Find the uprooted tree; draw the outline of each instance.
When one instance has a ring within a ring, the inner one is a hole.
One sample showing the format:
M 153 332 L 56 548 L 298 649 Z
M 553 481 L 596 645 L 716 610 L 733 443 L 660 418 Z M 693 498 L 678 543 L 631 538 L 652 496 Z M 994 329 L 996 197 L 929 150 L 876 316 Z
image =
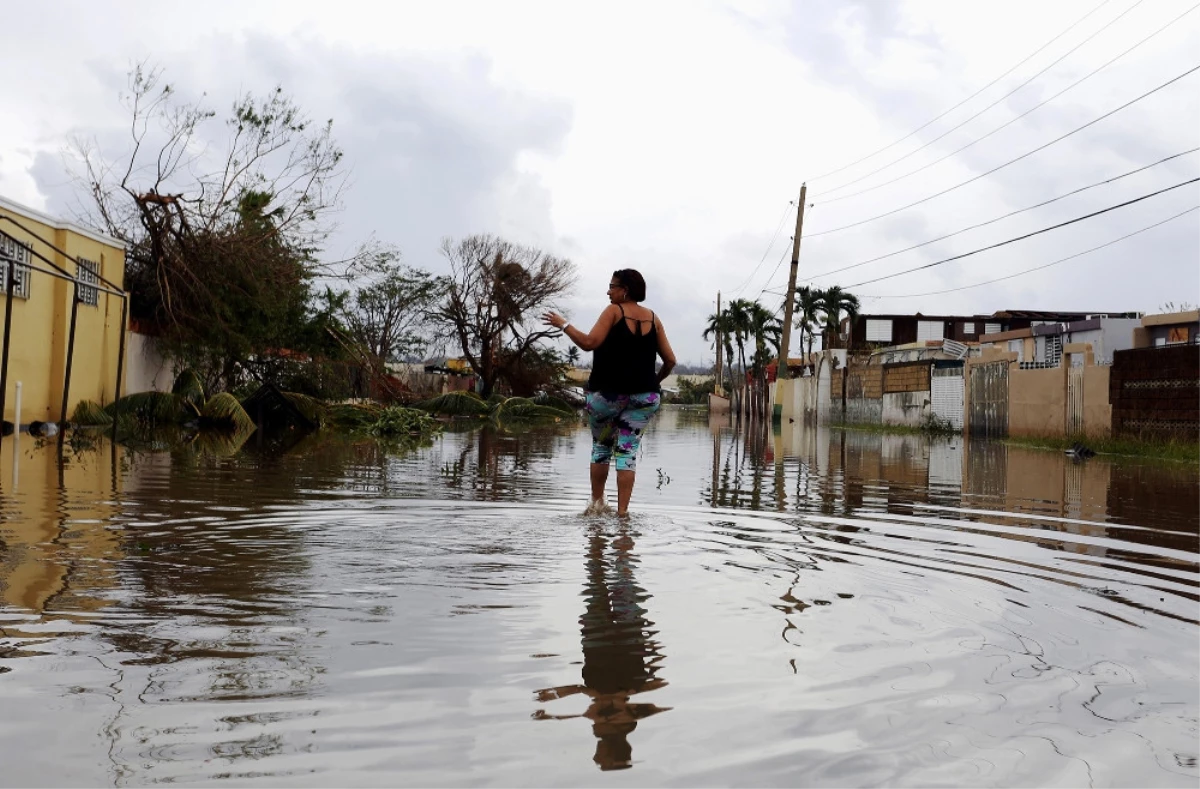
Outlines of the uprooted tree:
M 280 88 L 263 97 L 245 95 L 236 101 L 223 122 L 199 100 L 182 100 L 157 70 L 138 65 L 130 74 L 130 91 L 123 98 L 130 114 L 129 150 L 115 158 L 92 143 L 77 140 L 72 150 L 80 166 L 75 176 L 90 197 L 82 218 L 126 243 L 126 287 L 131 293 L 131 315 L 154 327 L 164 350 L 199 370 L 209 384 L 232 388 L 245 370 L 261 379 L 272 374 L 267 360 L 284 351 L 337 353 L 325 326 L 337 313 L 328 296 L 323 310 L 311 284 L 316 276 L 327 273 L 316 257 L 328 235 L 344 182 L 341 151 L 332 137 L 332 122 L 314 125 Z
M 454 341 L 481 380 L 481 395 L 488 397 L 500 382 L 510 385 L 519 382 L 522 389 L 529 386 L 528 373 L 533 355 L 541 352 L 540 341 L 558 335 L 557 331 L 540 325 L 540 312 L 554 307 L 556 300 L 568 292 L 574 284 L 576 267 L 568 260 L 550 255 L 538 249 L 513 243 L 492 235 L 472 235 L 457 241 L 445 239 L 441 249 L 451 268 L 444 297 L 431 311 L 431 316 Z

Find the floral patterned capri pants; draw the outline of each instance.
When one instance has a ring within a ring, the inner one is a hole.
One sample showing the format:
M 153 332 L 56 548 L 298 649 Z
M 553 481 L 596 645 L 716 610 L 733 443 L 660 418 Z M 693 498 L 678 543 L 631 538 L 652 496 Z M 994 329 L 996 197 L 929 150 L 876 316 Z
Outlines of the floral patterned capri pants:
M 588 392 L 586 399 L 586 407 L 593 439 L 591 462 L 595 464 L 608 464 L 615 454 L 617 471 L 634 470 L 642 433 L 660 404 L 660 394 L 655 392 L 628 395 L 606 394 L 598 392 Z

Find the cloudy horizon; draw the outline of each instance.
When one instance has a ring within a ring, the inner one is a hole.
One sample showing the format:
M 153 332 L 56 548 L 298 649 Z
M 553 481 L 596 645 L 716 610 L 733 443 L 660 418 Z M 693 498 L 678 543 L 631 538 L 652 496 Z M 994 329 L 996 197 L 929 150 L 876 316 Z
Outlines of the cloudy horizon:
M 63 156 L 72 136 L 95 138 L 109 158 L 119 153 L 126 117 L 117 98 L 132 62 L 153 62 L 180 91 L 222 112 L 243 92 L 261 94 L 280 85 L 315 119 L 331 118 L 350 171 L 350 186 L 326 255 L 341 258 L 369 237 L 398 246 L 408 263 L 441 272 L 440 239 L 491 232 L 574 260 L 579 284 L 563 305 L 577 324 L 590 324 L 604 304 L 602 293 L 613 268 L 638 267 L 650 284 L 647 305 L 661 314 L 681 363 L 710 363 L 713 355 L 700 333 L 717 296 L 757 298 L 773 309 L 786 282 L 794 202 L 802 181 L 809 183 L 799 283 L 851 286 L 1048 227 L 1198 177 L 1200 154 L 1192 153 L 969 232 L 829 276 L 818 277 L 1036 204 L 1200 146 L 1200 72 L 1195 72 L 1011 165 L 996 168 L 1077 129 L 1199 65 L 1200 17 L 1189 1 L 1088 0 L 982 6 L 933 0 L 607 4 L 602 13 L 563 3 L 321 4 L 215 2 L 198 9 L 138 2 L 106 7 L 55 1 L 8 11 L 11 35 L 4 54 L 6 121 L 0 128 L 0 195 L 54 214 L 71 216 L 73 195 Z M 855 288 L 865 313 L 986 314 L 1005 309 L 1154 311 L 1167 302 L 1200 302 L 1200 211 L 1200 187 L 1191 184 L 1089 220 L 968 258 Z M 960 288 L 1037 268 L 1176 216 L 1180 217 L 1089 254 L 982 287 Z M 964 182 L 943 196 L 888 214 Z M 887 214 L 847 230 L 825 232 Z

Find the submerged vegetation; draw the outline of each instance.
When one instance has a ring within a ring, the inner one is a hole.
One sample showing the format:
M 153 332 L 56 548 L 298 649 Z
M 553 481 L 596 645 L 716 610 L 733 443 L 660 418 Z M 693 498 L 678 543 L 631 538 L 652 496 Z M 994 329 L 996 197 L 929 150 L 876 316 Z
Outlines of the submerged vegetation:
M 1005 443 L 1032 448 L 1052 450 L 1065 452 L 1074 448 L 1076 444 L 1082 444 L 1099 455 L 1132 457 L 1157 460 L 1200 464 L 1200 445 L 1193 441 L 1178 439 L 1162 439 L 1127 437 L 1107 437 L 1023 436 L 1004 439 Z
M 235 453 L 255 430 L 308 432 L 323 429 L 372 436 L 406 445 L 426 441 L 441 433 L 449 422 L 491 426 L 500 429 L 575 418 L 576 408 L 566 401 L 546 394 L 532 398 L 493 396 L 485 400 L 473 392 L 450 392 L 410 406 L 385 405 L 372 401 L 332 403 L 301 393 L 281 391 L 267 384 L 241 402 L 227 391 L 207 397 L 199 376 L 189 369 L 179 373 L 171 392 L 146 392 L 128 395 L 103 407 L 91 400 L 78 403 L 71 420 L 79 428 L 110 428 L 117 418 L 117 433 L 122 443 L 167 449 L 188 445 L 202 451 L 210 445 L 222 450 L 213 454 Z
M 550 395 L 539 395 L 533 398 L 493 396 L 485 400 L 473 392 L 450 392 L 416 404 L 415 408 L 433 414 L 464 419 L 481 419 L 499 427 L 549 421 L 554 422 L 576 417 L 576 408 L 566 401 Z
M 850 430 L 880 434 L 901 435 L 958 436 L 963 432 L 945 421 L 931 415 L 918 425 L 901 425 L 874 423 L 844 422 L 831 422 L 828 427 L 839 430 Z

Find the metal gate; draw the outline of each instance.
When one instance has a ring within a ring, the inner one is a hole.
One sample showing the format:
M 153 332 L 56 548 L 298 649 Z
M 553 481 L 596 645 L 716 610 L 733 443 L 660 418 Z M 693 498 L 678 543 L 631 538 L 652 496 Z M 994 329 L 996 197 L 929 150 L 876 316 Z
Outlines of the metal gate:
M 936 361 L 932 370 L 931 387 L 931 403 L 933 416 L 941 422 L 959 430 L 963 428 L 964 387 L 962 362 L 954 362 Z
M 1084 366 L 1068 368 L 1068 375 L 1066 427 L 1068 436 L 1081 435 L 1084 431 L 1084 421 L 1083 417 L 1084 403 Z
M 970 375 L 970 411 L 969 428 L 972 435 L 987 437 L 1006 437 L 1008 428 L 1009 384 L 1009 364 L 1006 360 L 973 366 Z

